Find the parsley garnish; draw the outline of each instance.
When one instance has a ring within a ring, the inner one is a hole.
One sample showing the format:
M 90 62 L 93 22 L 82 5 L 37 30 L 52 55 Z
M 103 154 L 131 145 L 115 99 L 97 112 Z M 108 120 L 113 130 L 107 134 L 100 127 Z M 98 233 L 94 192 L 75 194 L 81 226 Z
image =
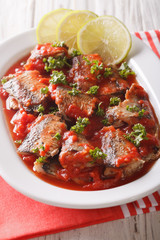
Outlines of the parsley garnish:
M 95 77 L 99 80 L 100 80 L 101 76 L 101 74 L 100 74 Z
M 7 79 L 6 78 L 2 78 L 1 81 L 2 85 L 6 83 L 7 81 Z
M 141 141 L 143 140 L 147 140 L 148 138 L 146 136 L 146 130 L 144 126 L 139 123 L 137 124 L 135 124 L 132 129 L 134 130 L 129 134 L 123 136 L 125 137 L 125 138 L 131 142 L 137 147 L 139 146 Z
M 113 106 L 114 106 L 118 105 L 121 100 L 121 99 L 117 97 L 114 97 L 110 98 L 110 104 L 108 105 Z
M 124 63 L 122 63 L 118 70 L 119 70 L 119 74 L 121 77 L 126 79 L 128 76 L 129 75 L 135 75 L 135 72 L 131 70 L 131 69 L 127 64 L 125 61 Z
M 100 107 L 102 103 L 101 101 L 98 105 L 98 107 L 96 111 L 96 115 L 99 116 L 104 116 L 104 114 L 105 114 L 103 109 Z
M 77 83 L 70 83 L 69 85 L 72 87 L 76 88 L 77 87 Z
M 143 117 L 145 110 L 143 108 L 142 110 L 138 112 L 138 115 L 140 118 Z
M 46 88 L 41 88 L 41 90 L 40 90 L 42 94 L 47 94 L 49 90 L 48 87 L 44 87 Z
M 131 112 L 138 112 L 138 115 L 140 118 L 143 117 L 145 110 L 144 109 L 140 110 L 140 108 L 135 105 L 132 107 L 131 108 L 128 104 L 126 107 L 126 111 L 127 110 Z
M 93 65 L 92 65 L 90 70 L 91 74 L 94 74 L 96 71 L 104 69 L 103 68 L 103 64 L 102 62 L 99 66 L 99 61 L 98 60 L 94 60 L 91 62 L 95 64 Z
M 35 153 L 39 152 L 39 150 L 37 146 L 36 148 L 31 150 L 34 154 Z
M 106 126 L 110 125 L 110 123 L 108 119 L 106 118 L 101 121 L 102 122 L 104 126 Z
M 90 122 L 88 118 L 84 118 L 78 117 L 77 122 L 76 120 L 76 125 L 72 126 L 71 129 L 72 130 L 76 132 L 77 133 L 82 133 L 83 132 L 85 127 L 89 124 L 90 124 Z
M 43 163 L 47 161 L 45 161 L 46 159 L 45 155 L 43 158 L 42 156 L 37 159 L 36 160 L 37 163 Z
M 44 110 L 44 107 L 40 104 L 37 109 L 37 111 L 41 113 L 44 112 L 45 108 Z
M 51 77 L 52 78 L 48 81 L 52 84 L 62 84 L 67 85 L 66 76 L 62 71 L 53 71 Z
M 54 42 L 52 45 L 52 47 L 64 47 L 65 46 L 65 42 L 63 41 L 59 42 Z
M 94 160 L 101 159 L 105 159 L 107 156 L 107 154 L 104 154 L 102 150 L 97 147 L 93 150 L 91 149 L 90 148 L 89 153 Z
M 99 88 L 100 87 L 96 85 L 91 87 L 90 88 L 87 92 L 87 94 L 92 94 L 93 95 L 97 94 Z
M 58 112 L 59 111 L 57 106 L 55 107 L 51 107 L 48 109 L 52 112 L 50 113 Z
M 61 137 L 60 133 L 56 133 L 54 136 L 54 138 L 56 138 L 58 140 L 62 139 L 61 138 Z
M 71 91 L 68 91 L 68 95 L 69 94 L 73 96 L 77 95 L 82 92 L 78 90 L 74 87 L 73 87 Z
M 94 74 L 96 71 L 104 69 L 103 68 L 103 64 L 102 62 L 99 66 L 99 61 L 97 60 L 90 61 L 86 56 L 83 56 L 83 60 L 85 60 L 87 65 L 91 65 L 93 62 L 93 64 L 90 69 L 91 74 Z
M 44 145 L 40 145 L 40 147 L 39 148 L 43 151 L 45 151 L 45 146 Z
M 126 107 L 126 110 L 131 112 L 135 112 L 139 111 L 139 106 L 138 108 L 135 104 L 133 107 L 130 107 L 128 104 Z
M 85 60 L 87 65 L 91 65 L 91 62 L 87 57 L 83 56 L 83 60 Z
M 106 78 L 111 75 L 113 74 L 112 69 L 110 68 L 105 68 L 104 73 L 104 77 Z
M 72 49 L 71 56 L 72 57 L 78 56 L 82 54 L 81 53 L 80 51 L 76 49 Z
M 43 63 L 44 61 L 45 65 L 44 69 L 48 72 L 49 72 L 54 69 L 61 69 L 66 65 L 70 67 L 72 66 L 67 62 L 67 58 L 66 56 L 62 57 L 61 56 L 57 58 L 50 57 L 49 56 L 47 60 L 47 58 L 43 58 Z

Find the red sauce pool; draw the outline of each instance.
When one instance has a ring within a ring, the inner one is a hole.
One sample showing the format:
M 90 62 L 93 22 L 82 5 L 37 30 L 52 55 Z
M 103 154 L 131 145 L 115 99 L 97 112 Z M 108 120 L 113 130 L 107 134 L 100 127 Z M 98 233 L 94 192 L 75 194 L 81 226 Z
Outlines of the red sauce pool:
M 19 155 L 21 158 L 23 162 L 29 170 L 33 172 L 37 177 L 50 184 L 63 188 L 75 190 L 80 190 L 84 191 L 85 189 L 77 184 L 71 181 L 66 182 L 62 180 L 57 179 L 52 176 L 48 175 L 45 175 L 40 173 L 34 172 L 33 168 L 33 164 L 35 160 L 35 156 L 31 156 L 24 158 L 23 159 L 21 155 Z M 2 96 L 1 97 L 2 103 L 5 117 L 7 122 L 10 133 L 14 142 L 16 140 L 23 139 L 16 136 L 18 135 L 12 131 L 14 127 L 10 122 L 13 116 L 16 112 L 17 111 L 11 110 L 7 110 L 6 107 L 6 97 Z M 153 166 L 154 162 L 147 162 L 149 163 L 145 163 L 144 167 L 138 172 L 125 180 L 120 180 L 116 186 L 115 187 L 123 185 L 133 181 L 141 177 L 147 173 L 151 168 Z M 5 75 L 12 74 L 14 74 L 16 70 L 20 71 L 23 70 L 23 64 L 20 63 L 26 62 L 27 58 L 28 60 L 29 55 L 28 55 L 18 61 L 7 71 Z M 130 82 L 136 82 L 136 80 L 132 77 L 130 80 Z M 18 146 L 16 143 L 15 145 L 16 149 Z M 88 189 L 87 187 L 87 191 L 90 190 L 94 190 L 92 189 Z M 94 121 L 94 116 L 93 118 L 93 123 Z

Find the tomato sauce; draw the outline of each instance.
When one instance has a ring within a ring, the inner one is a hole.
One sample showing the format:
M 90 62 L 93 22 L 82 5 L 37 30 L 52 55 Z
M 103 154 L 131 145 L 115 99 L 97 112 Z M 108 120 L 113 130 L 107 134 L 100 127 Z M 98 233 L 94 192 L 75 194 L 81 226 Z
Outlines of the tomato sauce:
M 102 171 L 101 167 L 93 167 L 91 175 L 95 181 L 94 185 L 88 184 L 86 188 L 84 188 L 80 185 L 79 185 L 72 181 L 65 181 L 69 179 L 69 174 L 66 169 L 59 169 L 58 173 L 59 175 L 59 179 L 49 175 L 41 174 L 43 173 L 38 173 L 33 170 L 33 164 L 36 159 L 34 155 L 19 155 L 23 162 L 27 167 L 31 171 L 38 177 L 44 181 L 50 184 L 67 189 L 88 191 L 93 190 L 99 189 L 109 188 L 109 186 L 115 187 L 123 185 L 133 181 L 139 178 L 145 174 L 150 170 L 154 163 L 155 162 L 149 162 L 145 163 L 142 169 L 132 176 L 124 180 L 120 179 L 120 171 L 118 171 L 116 176 L 119 180 L 117 181 L 112 179 L 108 180 L 108 179 L 103 181 L 103 186 L 101 186 L 102 182 L 99 178 L 99 175 L 97 171 Z M 14 122 L 15 125 L 11 124 L 11 120 L 16 112 L 15 110 L 6 110 L 6 101 L 8 94 L 0 88 L 0 94 L 3 106 L 4 113 L 9 129 L 11 135 L 14 142 L 17 140 L 23 140 L 29 131 L 30 124 L 35 120 L 35 116 L 31 114 L 27 114 L 25 111 L 21 110 L 21 115 L 18 120 Z M 90 119 L 91 124 L 86 127 L 84 131 L 84 134 L 89 140 L 91 136 L 93 136 L 95 132 L 99 131 L 103 126 L 101 123 L 103 118 L 102 117 L 92 116 Z M 26 62 L 29 56 L 28 55 L 18 61 L 7 71 L 5 75 L 17 73 L 24 71 L 24 62 Z M 75 117 L 75 115 L 78 112 L 75 106 L 71 105 L 67 111 L 69 111 L 71 116 Z M 142 145 L 140 149 L 142 155 L 146 155 L 146 143 L 149 147 L 149 142 L 145 141 Z M 99 140 L 93 138 L 90 142 L 93 146 L 97 146 L 102 147 Z M 129 76 L 128 81 L 129 85 L 136 81 L 135 76 Z M 103 107 L 105 108 L 109 103 L 109 98 L 104 96 L 102 99 L 105 103 Z M 54 99 L 54 95 L 55 85 L 48 87 L 52 93 L 51 94 L 52 99 Z M 105 90 L 105 85 L 103 82 L 100 87 L 104 92 L 109 90 L 107 85 Z M 77 172 L 77 174 L 81 174 L 84 178 L 89 173 L 83 172 L 81 173 Z M 16 142 L 14 147 L 18 148 L 19 146 Z M 123 159 L 119 159 L 119 163 L 125 160 Z M 40 70 L 42 67 L 40 62 L 40 64 Z M 121 83 L 125 85 L 125 81 Z M 157 121 L 155 114 L 154 116 Z M 109 182 L 112 181 L 112 184 Z M 84 116 L 85 118 L 85 111 Z M 133 154 L 134 156 L 134 149 Z

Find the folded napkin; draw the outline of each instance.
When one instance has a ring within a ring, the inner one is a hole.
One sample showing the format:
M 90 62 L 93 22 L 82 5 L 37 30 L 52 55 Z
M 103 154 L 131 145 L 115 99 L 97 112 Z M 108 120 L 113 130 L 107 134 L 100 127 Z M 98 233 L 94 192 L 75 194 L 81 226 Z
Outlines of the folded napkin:
M 124 204 L 120 206 L 112 207 L 101 209 L 88 210 L 66 209 L 47 205 L 33 200 L 23 195 L 15 190 L 11 187 L 0 177 L 0 188 L 1 192 L 0 197 L 0 240 L 22 239 L 28 239 L 34 237 L 50 234 L 91 225 L 99 223 L 121 219 L 139 214 L 156 211 L 160 211 L 160 191 L 155 192 L 149 196 L 142 199 L 138 200 L 133 203 Z M 154 31 L 144 32 L 136 32 L 135 35 L 144 41 L 148 45 L 149 45 L 156 54 L 160 59 L 160 33 L 159 29 Z

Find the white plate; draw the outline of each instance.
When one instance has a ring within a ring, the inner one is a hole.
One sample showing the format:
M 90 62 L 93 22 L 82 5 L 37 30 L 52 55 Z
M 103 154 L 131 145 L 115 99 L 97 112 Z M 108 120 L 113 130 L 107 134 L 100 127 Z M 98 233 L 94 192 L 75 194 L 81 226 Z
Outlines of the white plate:
M 2 177 L 14 188 L 20 192 L 34 199 L 51 205 L 70 208 L 89 209 L 96 208 L 100 208 L 118 205 L 133 201 L 152 193 L 160 188 L 160 159 L 156 162 L 149 172 L 141 178 L 130 183 L 122 186 L 107 190 L 95 191 L 79 191 L 63 189 L 49 184 L 39 179 L 30 171 L 27 168 L 17 154 L 6 124 L 1 105 L 0 118 L 0 172 Z M 160 122 L 160 105 L 159 101 L 160 87 L 160 82 L 158 78 L 160 69 L 160 64 L 159 60 L 151 50 L 141 41 L 134 36 L 132 36 L 133 44 L 129 57 L 129 64 L 136 73 L 139 82 L 146 90 L 149 94 L 150 100 L 153 105 Z M 36 43 L 35 29 L 34 29 L 16 36 L 6 41 L 0 45 L 0 56 L 1 54 L 0 70 L 1 78 L 8 68 L 19 59 L 26 55 Z

